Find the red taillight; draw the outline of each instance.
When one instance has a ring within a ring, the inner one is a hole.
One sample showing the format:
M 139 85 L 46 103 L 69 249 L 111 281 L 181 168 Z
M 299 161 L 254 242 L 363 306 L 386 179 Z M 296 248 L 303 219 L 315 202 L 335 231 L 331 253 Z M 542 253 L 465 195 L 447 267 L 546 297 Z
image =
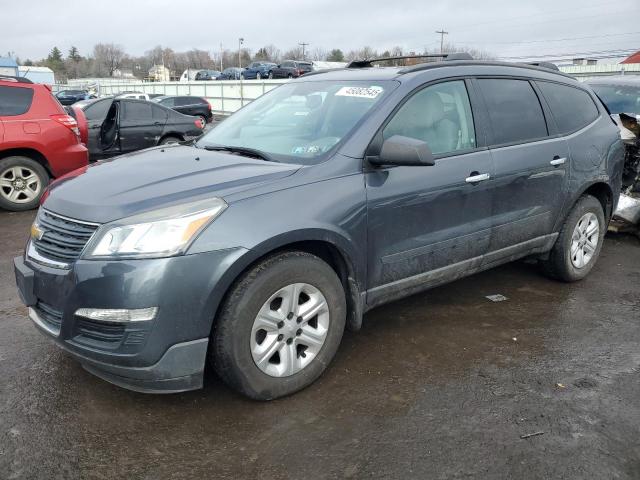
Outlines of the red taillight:
M 208 99 L 204 98 L 203 99 L 206 103 L 208 107 L 209 112 L 210 111 L 212 110 L 212 106 Z
M 72 131 L 78 136 L 80 136 L 80 132 L 76 120 L 70 115 L 57 114 L 55 115 L 50 115 L 51 119 L 64 126 L 68 128 Z

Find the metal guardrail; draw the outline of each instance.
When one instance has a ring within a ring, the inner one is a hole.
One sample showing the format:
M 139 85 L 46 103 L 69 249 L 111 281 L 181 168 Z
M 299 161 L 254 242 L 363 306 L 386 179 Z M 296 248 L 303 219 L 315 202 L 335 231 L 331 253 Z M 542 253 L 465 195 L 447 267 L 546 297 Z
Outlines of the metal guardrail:
M 272 89 L 288 81 L 287 79 L 282 80 L 264 79 L 265 80 L 221 81 L 157 82 L 103 83 L 97 81 L 75 82 L 64 85 L 56 85 L 54 91 L 71 88 L 91 88 L 97 91 L 98 96 L 116 95 L 123 92 L 138 92 L 150 94 L 175 95 L 191 95 L 205 97 L 212 105 L 212 111 L 219 115 L 228 115 Z

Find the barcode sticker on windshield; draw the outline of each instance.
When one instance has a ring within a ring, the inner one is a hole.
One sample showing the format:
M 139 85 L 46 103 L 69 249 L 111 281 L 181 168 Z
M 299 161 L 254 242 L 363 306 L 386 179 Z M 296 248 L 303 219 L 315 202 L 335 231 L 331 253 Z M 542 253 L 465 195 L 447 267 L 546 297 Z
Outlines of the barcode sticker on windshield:
M 378 86 L 373 86 L 369 87 L 343 87 L 334 94 L 337 96 L 344 96 L 353 97 L 368 98 L 373 99 L 377 97 L 383 90 L 383 88 Z

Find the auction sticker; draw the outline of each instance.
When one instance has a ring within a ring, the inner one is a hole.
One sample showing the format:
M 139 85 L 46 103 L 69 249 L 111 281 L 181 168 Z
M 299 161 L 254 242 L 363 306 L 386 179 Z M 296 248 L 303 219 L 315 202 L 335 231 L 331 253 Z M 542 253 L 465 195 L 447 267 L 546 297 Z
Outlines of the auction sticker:
M 383 90 L 383 88 L 378 86 L 372 86 L 368 87 L 343 87 L 335 93 L 335 96 L 343 96 L 364 98 L 375 99 Z

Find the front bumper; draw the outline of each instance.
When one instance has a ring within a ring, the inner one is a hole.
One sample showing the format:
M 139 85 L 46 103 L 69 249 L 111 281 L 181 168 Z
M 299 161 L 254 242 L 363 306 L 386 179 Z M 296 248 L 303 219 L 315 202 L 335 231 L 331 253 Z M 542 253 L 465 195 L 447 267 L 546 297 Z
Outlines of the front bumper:
M 149 393 L 170 393 L 195 389 L 202 387 L 208 342 L 214 315 L 225 284 L 222 280 L 230 267 L 247 250 L 238 248 L 160 259 L 105 261 L 76 260 L 71 269 L 65 270 L 35 263 L 28 258 L 18 257 L 14 259 L 16 281 L 21 299 L 29 308 L 29 316 L 40 331 L 73 356 L 90 372 L 112 383 L 133 390 Z M 74 315 L 78 308 L 116 308 L 133 309 L 158 306 L 158 312 L 154 320 L 122 323 L 98 322 Z

